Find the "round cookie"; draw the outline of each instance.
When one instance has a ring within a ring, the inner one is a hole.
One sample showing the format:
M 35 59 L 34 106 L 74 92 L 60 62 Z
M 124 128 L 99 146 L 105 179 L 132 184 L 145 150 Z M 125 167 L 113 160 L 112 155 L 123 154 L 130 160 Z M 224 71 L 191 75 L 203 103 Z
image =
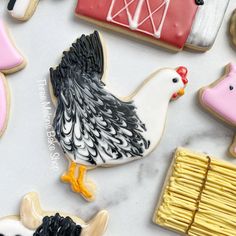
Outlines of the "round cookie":
M 84 198 L 88 200 L 94 200 L 94 195 L 91 189 L 91 183 L 87 183 L 85 178 L 86 170 L 98 167 L 109 167 L 127 163 L 135 160 L 142 159 L 153 151 L 158 144 L 163 134 L 169 101 L 175 99 L 184 94 L 184 89 L 187 83 L 187 69 L 184 67 L 178 67 L 177 69 L 167 68 L 160 69 L 152 74 L 130 95 L 123 98 L 116 96 L 106 84 L 105 78 L 106 70 L 106 60 L 103 43 L 98 32 L 92 34 L 87 36 L 83 35 L 75 42 L 69 50 L 63 53 L 63 57 L 59 65 L 55 68 L 50 68 L 50 78 L 52 99 L 56 105 L 56 110 L 53 125 L 58 142 L 69 160 L 69 171 L 62 176 L 62 182 L 70 183 L 73 191 L 81 193 Z
M 51 235 L 63 236 L 64 235 L 91 236 L 102 236 L 105 232 L 107 227 L 108 217 L 108 213 L 104 210 L 99 212 L 90 222 L 86 223 L 77 216 L 73 216 L 63 213 L 43 211 L 40 205 L 38 195 L 33 192 L 28 194 L 23 198 L 20 209 L 20 216 L 11 216 L 5 217 L 0 219 L 0 235 L 11 235 L 9 236 L 18 235 L 31 236 L 36 235 L 40 236 Z
M 223 121 L 236 128 L 236 64 L 231 63 L 226 66 L 226 71 L 224 76 L 216 81 L 210 85 L 199 90 L 199 100 L 202 106 L 208 111 Z M 236 139 L 235 139 L 229 150 L 232 155 L 236 158 Z
M 10 0 L 7 7 L 9 14 L 14 18 L 21 21 L 26 21 L 31 18 L 35 11 L 37 7 L 39 0 Z

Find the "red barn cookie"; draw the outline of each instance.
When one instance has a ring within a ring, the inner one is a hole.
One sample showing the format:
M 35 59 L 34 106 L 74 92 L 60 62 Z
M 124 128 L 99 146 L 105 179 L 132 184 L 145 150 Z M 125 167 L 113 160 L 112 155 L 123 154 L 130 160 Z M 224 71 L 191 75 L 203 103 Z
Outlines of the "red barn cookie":
M 202 0 L 126 0 L 79 0 L 76 9 L 76 15 L 82 18 L 95 23 L 144 40 L 176 50 L 182 49 L 185 45 L 200 50 L 206 50 L 211 47 L 215 39 L 223 18 L 226 8 L 228 4 L 228 0 L 224 1 L 220 0 L 208 0 L 205 4 Z

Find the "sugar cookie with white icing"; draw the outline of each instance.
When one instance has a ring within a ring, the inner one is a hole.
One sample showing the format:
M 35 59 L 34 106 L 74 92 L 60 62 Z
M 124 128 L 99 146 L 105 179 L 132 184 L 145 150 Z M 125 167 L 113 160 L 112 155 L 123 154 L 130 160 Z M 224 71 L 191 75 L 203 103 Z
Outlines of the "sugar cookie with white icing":
M 156 44 L 177 51 L 181 50 L 186 46 L 196 50 L 205 51 L 212 47 L 217 35 L 223 19 L 229 0 L 209 0 L 205 1 L 201 0 L 134 0 L 127 1 L 112 0 L 78 0 L 77 6 L 75 12 L 78 17 L 104 27 Z
M 202 106 L 208 111 L 223 121 L 236 128 L 236 64 L 231 63 L 226 66 L 226 71 L 224 76 L 216 81 L 210 85 L 201 89 L 199 93 L 199 100 Z M 234 139 L 233 143 L 229 149 L 231 154 L 236 158 L 236 139 Z
M 68 51 L 64 52 L 59 66 L 50 69 L 51 93 L 56 109 L 53 125 L 56 134 L 56 138 L 69 160 L 69 169 L 67 173 L 62 176 L 62 181 L 70 183 L 73 191 L 78 192 L 87 200 L 94 200 L 93 187 L 90 183 L 86 183 L 85 174 L 87 169 L 99 167 L 109 167 L 127 163 L 136 160 L 141 159 L 150 154 L 158 144 L 163 134 L 167 111 L 170 100 L 175 99 L 184 94 L 184 89 L 187 83 L 187 69 L 184 67 L 179 67 L 175 69 L 169 68 L 163 68 L 153 73 L 130 95 L 124 98 L 119 97 L 112 93 L 110 88 L 106 84 L 105 78 L 106 70 L 106 59 L 104 45 L 98 32 L 92 34 L 87 36 L 83 35 L 74 43 Z
M 7 74 L 13 73 L 20 70 L 24 68 L 26 64 L 26 62 L 24 58 L 17 48 L 15 46 L 13 42 L 13 41 L 9 35 L 8 30 L 4 22 L 0 19 L 0 67 L 0 72 Z
M 99 212 L 90 222 L 86 223 L 78 217 L 69 215 L 64 213 L 54 212 L 50 212 L 42 210 L 39 201 L 38 195 L 32 192 L 26 195 L 23 199 L 21 204 L 19 216 L 11 216 L 5 217 L 0 219 L 0 235 L 11 236 L 21 235 L 24 236 L 42 236 L 49 235 L 62 236 L 66 235 L 87 236 L 102 236 L 105 232 L 107 227 L 108 217 L 108 213 L 104 210 Z
M 37 7 L 39 0 L 10 0 L 7 7 L 9 14 L 14 18 L 21 21 L 26 21 L 30 19 L 34 13 Z

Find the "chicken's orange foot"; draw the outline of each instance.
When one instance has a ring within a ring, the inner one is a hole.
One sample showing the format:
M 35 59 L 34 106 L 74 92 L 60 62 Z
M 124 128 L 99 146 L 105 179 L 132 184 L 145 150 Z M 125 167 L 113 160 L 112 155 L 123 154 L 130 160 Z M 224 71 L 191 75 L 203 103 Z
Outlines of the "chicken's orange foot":
M 85 177 L 87 170 L 88 169 L 84 166 L 78 166 L 75 162 L 71 162 L 67 173 L 63 174 L 63 175 L 61 178 L 62 182 L 67 183 L 69 183 L 71 186 L 72 191 L 77 192 L 75 193 L 80 193 L 86 200 L 90 201 L 94 200 L 94 195 L 91 191 L 90 192 L 86 186 L 85 181 Z M 91 186 L 92 188 L 92 185 Z

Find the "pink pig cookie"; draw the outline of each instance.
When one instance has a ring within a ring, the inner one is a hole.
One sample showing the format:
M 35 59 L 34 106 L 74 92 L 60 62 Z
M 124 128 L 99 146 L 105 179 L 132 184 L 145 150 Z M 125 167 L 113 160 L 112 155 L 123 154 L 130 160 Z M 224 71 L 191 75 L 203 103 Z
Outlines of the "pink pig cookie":
M 224 76 L 209 86 L 202 88 L 199 93 L 199 99 L 202 106 L 210 112 L 225 122 L 236 128 L 236 64 L 231 63 L 226 66 L 226 72 Z M 230 153 L 236 158 L 236 135 L 233 142 L 230 148 Z
M 22 69 L 25 67 L 26 63 L 24 58 L 19 52 L 14 45 L 8 33 L 7 27 L 6 26 L 2 20 L 0 18 L 0 72 L 7 74 L 13 73 Z

